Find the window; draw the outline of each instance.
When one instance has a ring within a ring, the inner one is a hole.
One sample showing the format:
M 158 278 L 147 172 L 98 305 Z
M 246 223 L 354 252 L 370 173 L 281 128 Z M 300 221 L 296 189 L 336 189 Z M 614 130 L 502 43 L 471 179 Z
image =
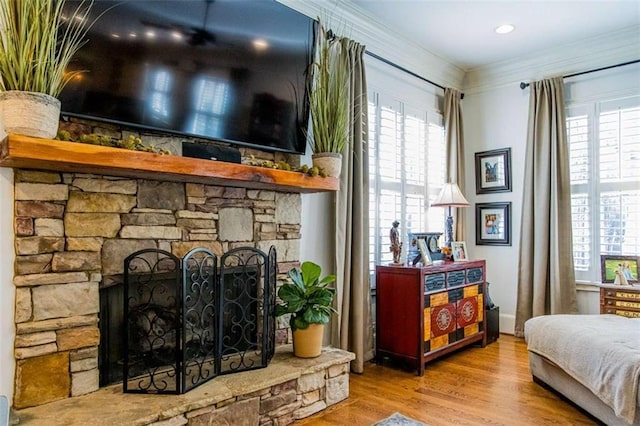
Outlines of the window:
M 194 101 L 193 106 L 194 112 L 188 126 L 187 131 L 191 133 L 205 135 L 212 137 L 223 137 L 224 133 L 223 122 L 223 117 L 227 112 L 229 99 L 229 85 L 226 81 L 219 78 L 208 77 L 204 77 L 197 80 L 194 87 Z
M 389 235 L 394 219 L 400 220 L 400 233 L 403 246 L 401 259 L 406 259 L 406 254 L 409 247 L 408 234 L 413 232 L 437 231 L 442 232 L 444 227 L 444 209 L 428 207 L 438 194 L 445 180 L 445 158 L 446 154 L 444 132 L 441 115 L 436 111 L 425 108 L 412 107 L 407 103 L 374 91 L 369 97 L 369 118 L 370 224 L 370 272 L 373 277 L 376 264 L 391 262 L 393 257 L 389 249 Z
M 600 254 L 637 255 L 640 251 L 640 96 L 618 100 L 570 106 L 567 110 L 567 129 L 570 152 L 570 167 L 573 244 L 573 254 L 577 280 L 596 282 L 600 281 Z
M 155 122 L 167 123 L 170 116 L 170 105 L 171 91 L 173 83 L 173 76 L 169 71 L 161 69 L 151 72 L 151 77 L 148 83 L 148 89 L 149 94 L 148 98 L 147 113 L 150 119 Z

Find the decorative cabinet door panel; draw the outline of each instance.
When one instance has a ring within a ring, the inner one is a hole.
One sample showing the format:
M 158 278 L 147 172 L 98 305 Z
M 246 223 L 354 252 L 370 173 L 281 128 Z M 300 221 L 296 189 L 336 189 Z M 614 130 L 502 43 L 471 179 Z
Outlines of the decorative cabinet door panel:
M 472 296 L 474 297 L 465 298 L 457 302 L 457 326 L 460 328 L 464 328 L 468 326 L 473 324 L 477 324 L 478 320 L 478 305 L 477 296 Z
M 425 323 L 424 325 L 425 329 L 425 341 L 426 351 L 430 351 L 448 344 L 456 339 L 454 332 L 456 328 L 456 310 L 455 301 L 451 302 L 449 299 L 449 292 L 443 292 L 425 297 L 425 307 L 424 311 Z
M 448 304 L 432 308 L 431 313 L 431 337 L 434 338 L 453 332 L 456 328 L 456 308 L 455 304 L 449 303 Z

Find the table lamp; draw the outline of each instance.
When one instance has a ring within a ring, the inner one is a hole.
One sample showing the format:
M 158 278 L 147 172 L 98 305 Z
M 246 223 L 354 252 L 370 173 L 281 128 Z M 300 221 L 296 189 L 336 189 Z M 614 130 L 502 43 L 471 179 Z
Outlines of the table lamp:
M 451 207 L 465 207 L 469 206 L 469 202 L 465 198 L 461 192 L 457 184 L 453 183 L 446 183 L 439 194 L 436 199 L 431 205 L 433 207 L 448 207 L 448 215 L 446 219 L 446 237 L 445 246 L 450 247 L 453 240 L 453 219 L 451 211 Z

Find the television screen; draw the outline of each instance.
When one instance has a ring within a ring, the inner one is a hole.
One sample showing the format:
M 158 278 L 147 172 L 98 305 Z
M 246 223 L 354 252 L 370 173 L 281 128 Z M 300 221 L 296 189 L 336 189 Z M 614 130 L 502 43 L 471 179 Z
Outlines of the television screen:
M 88 33 L 88 42 L 78 53 L 69 68 L 73 70 L 85 70 L 66 86 L 61 95 L 62 114 L 177 134 L 235 143 L 273 151 L 304 153 L 306 145 L 303 130 L 307 127 L 308 111 L 305 100 L 307 73 L 311 59 L 314 31 L 313 20 L 273 0 L 148 0 L 106 1 L 98 0 L 93 3 L 88 21 L 100 16 Z M 72 1 L 67 3 L 65 12 L 69 13 L 81 3 Z

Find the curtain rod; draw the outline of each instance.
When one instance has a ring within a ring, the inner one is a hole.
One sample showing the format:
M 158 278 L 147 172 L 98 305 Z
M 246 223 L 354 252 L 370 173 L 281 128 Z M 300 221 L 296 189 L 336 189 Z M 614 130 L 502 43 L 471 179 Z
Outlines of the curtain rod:
M 365 53 L 372 57 L 381 61 L 406 73 L 441 89 L 445 91 L 445 87 L 434 82 L 407 69 L 378 55 L 371 52 L 365 49 Z M 464 93 L 461 93 L 461 99 L 464 99 Z
M 561 78 L 568 78 L 577 76 L 605 70 L 624 66 L 640 62 L 640 59 L 634 60 L 609 66 L 599 68 L 586 71 L 574 73 L 573 74 L 565 75 Z M 530 83 L 520 82 L 520 88 L 524 90 L 524 89 L 530 85 Z

